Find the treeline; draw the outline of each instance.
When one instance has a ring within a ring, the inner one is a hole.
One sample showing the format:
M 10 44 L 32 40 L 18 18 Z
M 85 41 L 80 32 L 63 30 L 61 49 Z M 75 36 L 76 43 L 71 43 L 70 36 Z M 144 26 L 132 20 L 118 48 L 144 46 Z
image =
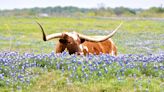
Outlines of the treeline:
M 70 6 L 68 7 L 62 7 L 59 6 L 55 7 L 39 8 L 38 7 L 27 9 L 21 9 L 5 10 L 0 10 L 0 16 L 40 16 L 44 17 L 59 16 L 95 16 L 112 17 L 120 16 L 123 17 L 159 17 L 164 18 L 164 8 L 162 7 L 154 7 L 147 9 L 132 9 L 123 7 L 109 8 L 110 7 L 106 8 L 102 7 L 98 8 L 86 9 L 88 8 L 79 8 Z

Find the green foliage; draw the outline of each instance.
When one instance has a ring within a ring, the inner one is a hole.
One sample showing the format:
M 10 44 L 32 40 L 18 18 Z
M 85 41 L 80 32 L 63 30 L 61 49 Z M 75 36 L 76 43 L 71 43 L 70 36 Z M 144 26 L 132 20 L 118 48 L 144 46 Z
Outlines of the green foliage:
M 5 10 L 1 10 L 0 12 L 0 16 L 27 16 L 25 17 L 34 16 L 40 16 L 44 17 L 53 16 L 77 16 L 75 17 L 84 16 L 91 16 L 93 17 L 98 16 L 105 17 L 122 16 L 127 17 L 131 16 L 138 17 L 138 16 L 143 17 L 164 17 L 164 8 L 162 7 L 153 7 L 149 9 L 143 10 L 145 9 L 132 9 L 123 7 L 109 8 L 111 7 L 104 8 L 104 7 L 88 9 L 86 8 L 79 8 L 71 6 L 64 7 L 58 6 L 54 7 L 38 8 L 38 7 L 27 9 L 21 9 Z
M 136 14 L 135 10 L 134 10 L 127 8 L 122 7 L 118 7 L 114 9 L 115 14 L 118 16 L 125 15 L 126 16 L 135 15 Z

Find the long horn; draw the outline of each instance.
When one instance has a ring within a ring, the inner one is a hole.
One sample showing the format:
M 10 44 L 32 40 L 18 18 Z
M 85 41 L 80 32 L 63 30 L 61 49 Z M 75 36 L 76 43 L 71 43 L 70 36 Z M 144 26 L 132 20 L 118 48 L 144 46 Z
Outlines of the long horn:
M 39 22 L 36 21 L 37 25 L 38 24 L 42 31 L 43 36 L 43 40 L 46 41 L 56 38 L 58 38 L 62 37 L 62 33 L 57 33 L 51 34 L 46 36 L 46 35 L 42 26 Z
M 81 34 L 78 33 L 79 37 L 86 40 L 94 42 L 101 42 L 106 40 L 112 37 L 121 26 L 123 23 L 121 22 L 119 26 L 111 33 L 103 38 L 99 39 L 96 39 L 85 35 Z

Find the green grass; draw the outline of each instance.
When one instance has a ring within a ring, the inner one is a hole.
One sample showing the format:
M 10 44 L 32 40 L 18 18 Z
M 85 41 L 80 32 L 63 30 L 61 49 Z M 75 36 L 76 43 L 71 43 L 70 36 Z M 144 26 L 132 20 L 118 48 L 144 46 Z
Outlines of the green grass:
M 43 42 L 42 39 L 42 35 L 40 29 L 36 23 L 35 22 L 35 21 L 39 21 L 43 26 L 47 34 L 58 32 L 74 31 L 86 34 L 88 34 L 87 30 L 95 30 L 94 32 L 96 33 L 96 30 L 108 30 L 110 31 L 108 33 L 115 29 L 121 22 L 124 22 L 122 26 L 113 38 L 114 41 L 118 48 L 118 52 L 121 53 L 142 53 L 147 52 L 141 46 L 137 47 L 137 46 L 135 46 L 148 40 L 152 40 L 154 43 L 147 47 L 151 49 L 152 52 L 154 52 L 158 49 L 163 50 L 164 46 L 161 42 L 163 38 L 163 36 L 162 36 L 164 32 L 163 27 L 164 29 L 164 21 L 144 20 L 117 20 L 94 18 L 64 18 L 60 17 L 46 18 L 31 18 L 11 17 L 8 18 L 2 17 L 0 19 L 1 20 L 0 25 L 0 33 L 1 31 L 0 37 L 5 39 L 0 40 L 1 45 L 1 49 L 5 49 L 10 48 L 13 50 L 17 50 L 18 48 L 22 50 L 32 48 L 39 50 L 41 48 L 48 52 L 54 50 L 54 40 L 47 42 Z M 136 51 L 138 47 L 138 51 L 134 52 L 134 47 Z M 154 46 L 154 48 L 150 48 L 150 46 Z M 10 39 L 11 37 L 11 41 L 10 43 Z M 91 34 L 94 35 L 94 33 Z M 141 49 L 142 51 L 139 50 Z
M 111 78 L 107 80 L 105 79 L 98 82 L 94 81 L 96 82 L 81 83 L 81 82 L 70 83 L 69 85 L 66 81 L 68 80 L 64 77 L 60 77 L 59 75 L 59 72 L 52 71 L 43 75 L 37 80 L 35 85 L 24 91 L 35 92 L 57 92 L 55 91 L 62 92 L 143 92 L 147 91 L 152 92 L 161 92 L 163 89 L 161 85 L 159 84 L 163 81 L 155 78 L 151 79 L 151 83 L 150 84 L 147 77 L 143 77 L 134 79 L 133 77 L 126 77 L 125 79 L 121 80 L 119 80 L 115 78 Z M 137 81 L 139 82 L 136 82 Z

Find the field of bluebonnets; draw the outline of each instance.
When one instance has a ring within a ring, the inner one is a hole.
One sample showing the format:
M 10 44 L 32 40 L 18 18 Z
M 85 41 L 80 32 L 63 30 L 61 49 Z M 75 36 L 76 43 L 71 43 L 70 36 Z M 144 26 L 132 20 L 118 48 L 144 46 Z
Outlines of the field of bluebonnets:
M 42 41 L 42 36 L 39 28 L 34 21 L 37 19 L 34 18 L 29 18 L 13 17 L 9 18 L 1 17 L 0 21 L 0 92 L 11 92 L 15 91 L 32 92 L 57 92 L 55 91 L 64 92 L 163 92 L 164 88 L 164 20 L 144 20 L 140 19 L 136 20 L 134 19 L 128 20 L 114 19 L 92 18 L 41 18 L 37 20 L 43 25 L 47 34 L 55 32 L 74 31 L 89 35 L 104 35 L 109 33 L 119 25 L 119 23 L 123 21 L 123 25 L 122 26 L 113 38 L 114 41 L 117 46 L 118 50 L 118 56 L 111 56 L 107 54 L 93 55 L 89 55 L 85 56 L 81 55 L 70 55 L 66 52 L 59 54 L 54 54 L 54 47 L 56 40 L 45 42 Z

